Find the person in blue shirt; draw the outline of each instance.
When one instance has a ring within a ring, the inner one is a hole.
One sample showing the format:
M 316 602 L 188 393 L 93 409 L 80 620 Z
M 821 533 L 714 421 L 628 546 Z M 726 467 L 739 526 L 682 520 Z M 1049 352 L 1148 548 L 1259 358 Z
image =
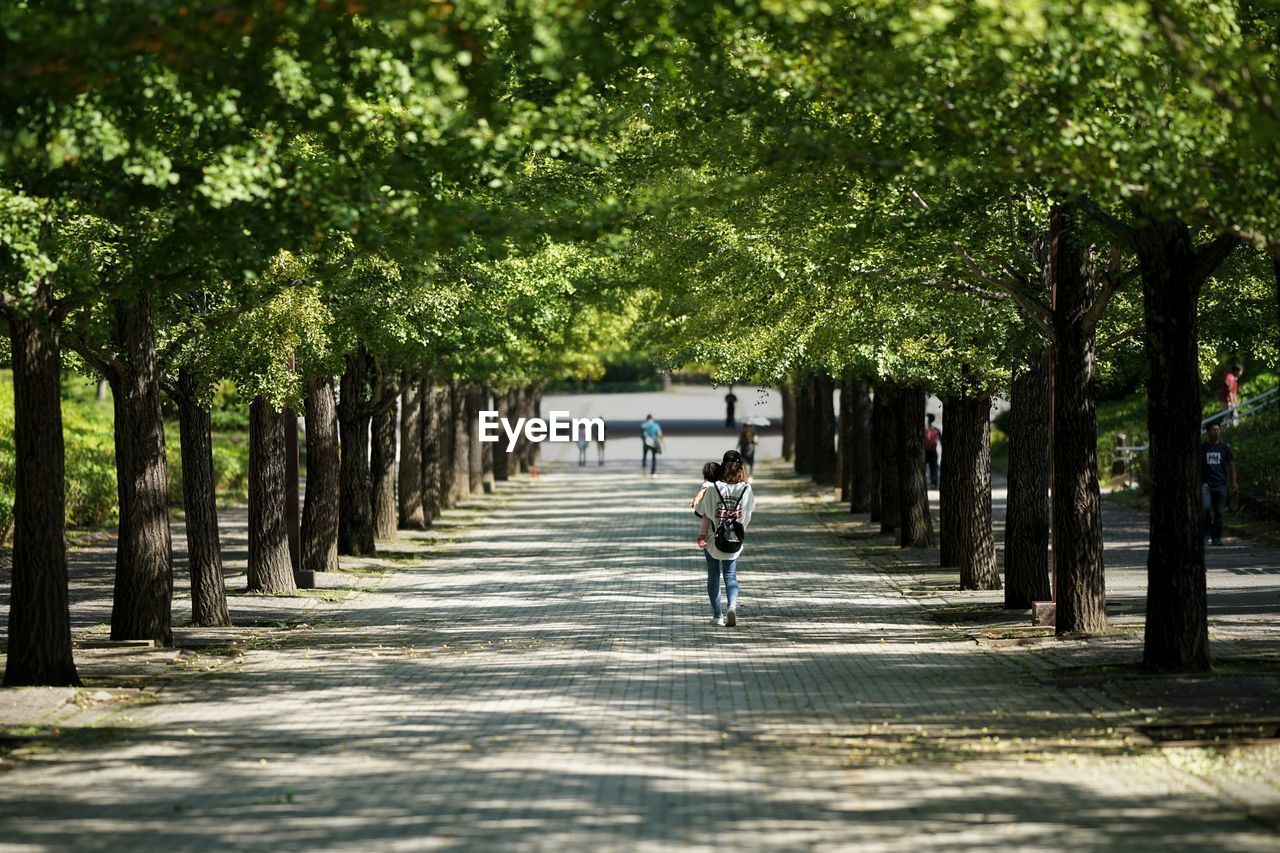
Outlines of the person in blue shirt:
M 643 446 L 641 466 L 643 470 L 651 454 L 650 472 L 651 476 L 656 476 L 656 466 L 657 456 L 661 452 L 663 433 L 661 428 L 650 413 L 641 425 L 641 430 Z
M 1216 546 L 1223 545 L 1222 537 L 1223 521 L 1229 497 L 1233 499 L 1238 493 L 1233 453 L 1229 446 L 1221 442 L 1221 426 L 1214 422 L 1206 429 L 1206 441 L 1201 444 L 1202 465 L 1201 470 L 1203 503 L 1205 519 L 1204 539 Z

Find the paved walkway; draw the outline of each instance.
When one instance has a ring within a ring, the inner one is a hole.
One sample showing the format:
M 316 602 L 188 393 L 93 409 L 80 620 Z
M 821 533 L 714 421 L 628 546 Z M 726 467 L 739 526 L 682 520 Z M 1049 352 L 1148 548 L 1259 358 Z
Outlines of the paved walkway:
M 451 517 L 430 536 L 401 540 L 357 591 L 295 599 L 233 598 L 237 614 L 254 607 L 253 629 L 178 633 L 183 652 L 83 652 L 100 682 L 8 732 L 13 751 L 0 778 L 0 849 L 712 849 L 1280 849 L 1280 757 L 1271 746 L 1225 752 L 1153 749 L 1133 726 L 1198 713 L 1226 692 L 1255 698 L 1252 711 L 1278 711 L 1275 669 L 1209 679 L 1144 679 L 1106 667 L 1131 655 L 1133 637 L 1008 646 L 976 636 L 962 608 L 989 614 L 990 600 L 949 593 L 925 563 L 897 553 L 776 468 L 757 478 L 760 505 L 741 570 L 743 596 L 738 629 L 711 627 L 687 481 L 670 469 L 656 480 L 616 480 L 602 494 L 599 470 L 562 468 L 533 482 L 521 481 Z M 117 653 L 151 661 L 141 684 L 120 681 L 121 667 Z M 1220 642 L 1219 654 L 1244 654 Z

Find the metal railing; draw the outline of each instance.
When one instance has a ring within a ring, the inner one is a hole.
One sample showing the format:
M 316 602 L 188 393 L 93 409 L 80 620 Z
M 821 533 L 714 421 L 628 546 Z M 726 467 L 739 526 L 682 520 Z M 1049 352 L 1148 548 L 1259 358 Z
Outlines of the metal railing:
M 1239 403 L 1236 407 L 1225 409 L 1201 420 L 1201 430 L 1206 429 L 1210 424 L 1219 422 L 1235 414 L 1235 421 L 1242 420 L 1280 403 L 1280 385 Z M 1116 449 L 1116 458 L 1124 461 L 1127 468 L 1135 454 L 1149 450 L 1150 445 L 1118 445 Z
M 1280 402 L 1280 385 L 1250 399 L 1240 402 L 1236 407 L 1225 409 L 1202 420 L 1201 424 L 1202 430 L 1211 424 L 1235 415 L 1235 420 L 1243 419 Z

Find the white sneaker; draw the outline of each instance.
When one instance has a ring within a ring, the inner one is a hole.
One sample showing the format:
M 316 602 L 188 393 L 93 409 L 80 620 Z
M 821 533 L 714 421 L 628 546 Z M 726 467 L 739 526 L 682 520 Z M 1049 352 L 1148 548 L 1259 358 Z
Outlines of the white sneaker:
M 712 623 L 713 625 L 719 627 L 724 627 L 726 624 L 726 620 L 725 616 L 721 615 L 713 616 Z
M 725 623 L 728 627 L 736 627 L 736 610 L 732 608 L 727 611 Z

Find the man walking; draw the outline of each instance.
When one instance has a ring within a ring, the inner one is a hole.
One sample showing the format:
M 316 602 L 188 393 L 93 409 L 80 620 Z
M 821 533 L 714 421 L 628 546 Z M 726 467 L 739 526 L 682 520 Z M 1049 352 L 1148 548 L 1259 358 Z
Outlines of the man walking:
M 1207 427 L 1207 440 L 1201 445 L 1202 465 L 1202 497 L 1206 524 L 1204 532 L 1205 541 L 1217 546 L 1223 545 L 1222 536 L 1224 514 L 1230 497 L 1234 499 L 1238 493 L 1234 457 L 1230 447 L 1221 441 L 1221 428 L 1216 422 Z
M 731 429 L 735 427 L 735 406 L 737 401 L 737 397 L 733 392 L 732 386 L 730 386 L 724 399 L 726 407 L 725 429 Z
M 1239 417 L 1237 411 L 1239 403 L 1239 396 L 1238 385 L 1243 373 L 1243 366 L 1237 362 L 1230 367 L 1225 376 L 1219 398 L 1223 404 L 1224 410 L 1229 413 L 1224 420 L 1234 426 L 1238 424 Z
M 925 459 L 929 475 L 930 484 L 932 488 L 937 488 L 939 484 L 939 462 L 938 449 L 942 435 L 941 430 L 935 426 L 935 415 L 930 412 L 927 416 L 927 424 L 924 431 L 924 445 Z
M 651 454 L 652 458 L 650 465 L 650 476 L 656 476 L 656 467 L 657 455 L 661 452 L 663 433 L 659 424 L 654 419 L 650 413 L 641 425 L 641 429 L 643 446 L 641 466 L 643 470 Z

